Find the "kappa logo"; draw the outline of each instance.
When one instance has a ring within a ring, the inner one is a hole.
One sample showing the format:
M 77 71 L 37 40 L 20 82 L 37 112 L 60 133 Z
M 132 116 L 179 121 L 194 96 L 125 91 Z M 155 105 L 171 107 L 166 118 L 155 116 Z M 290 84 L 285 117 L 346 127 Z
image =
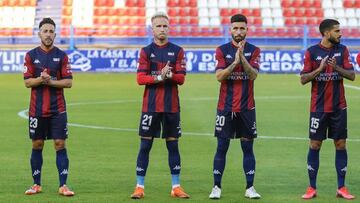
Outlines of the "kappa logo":
M 347 166 L 346 166 L 340 170 L 343 172 L 346 172 L 347 170 Z
M 144 169 L 139 167 L 136 167 L 136 171 L 140 172 L 143 171 L 144 171 Z
M 65 169 L 59 174 L 62 175 L 67 175 L 68 174 L 68 170 L 66 169 Z
M 322 57 L 321 56 L 317 56 L 316 60 L 322 60 Z
M 244 56 L 250 56 L 252 54 L 250 53 L 244 53 Z
M 181 166 L 177 165 L 172 169 L 175 170 L 180 170 L 181 168 Z
M 174 56 L 174 52 L 168 52 L 169 57 L 170 56 Z
M 213 172 L 213 174 L 217 175 L 221 175 L 221 172 L 219 170 L 215 169 Z
M 251 170 L 245 173 L 248 175 L 254 175 L 255 174 L 255 170 Z
M 228 54 L 227 54 L 225 58 L 230 59 L 232 59 L 232 56 Z
M 152 53 L 151 52 L 150 58 L 155 58 L 156 56 Z
M 40 61 L 37 59 L 35 59 L 33 63 L 36 64 L 40 64 Z
M 41 172 L 40 170 L 35 170 L 33 174 L 33 176 L 39 175 Z
M 60 58 L 53 58 L 54 63 L 55 62 L 59 62 L 60 60 Z
M 310 171 L 315 171 L 315 170 L 311 165 L 307 165 L 307 169 Z

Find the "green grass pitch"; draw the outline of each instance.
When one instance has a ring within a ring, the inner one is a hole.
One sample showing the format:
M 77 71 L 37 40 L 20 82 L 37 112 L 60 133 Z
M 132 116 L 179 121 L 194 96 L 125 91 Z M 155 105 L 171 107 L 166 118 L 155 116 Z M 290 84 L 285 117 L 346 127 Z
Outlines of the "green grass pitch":
M 52 141 L 47 141 L 44 150 L 44 161 L 42 175 L 43 194 L 27 196 L 23 193 L 32 183 L 29 160 L 31 149 L 31 142 L 28 138 L 27 129 L 27 120 L 18 116 L 18 112 L 28 108 L 30 90 L 25 88 L 21 74 L 0 74 L 0 152 L 0 202 L 134 202 L 129 197 L 135 186 L 135 165 L 139 144 L 137 130 L 140 116 L 141 102 L 144 87 L 137 85 L 135 74 L 88 74 L 74 73 L 73 89 L 65 89 L 66 100 L 67 98 L 70 136 L 67 142 L 70 165 L 68 184 L 78 194 L 70 198 L 62 197 L 57 194 L 58 180 L 54 150 Z M 255 90 L 258 133 L 260 137 L 256 141 L 254 146 L 257 163 L 255 181 L 255 187 L 262 197 L 258 202 L 304 202 L 300 197 L 308 184 L 306 161 L 308 142 L 307 138 L 310 92 L 310 85 L 302 86 L 297 75 L 278 74 L 274 75 L 260 74 L 255 83 Z M 182 163 L 181 180 L 182 185 L 191 196 L 190 200 L 177 200 L 170 197 L 171 182 L 167 160 L 167 150 L 163 140 L 157 139 L 154 144 L 150 156 L 150 162 L 145 183 L 145 199 L 140 202 L 211 202 L 208 198 L 212 185 L 212 162 L 216 147 L 216 140 L 212 135 L 214 128 L 215 116 L 219 85 L 213 74 L 188 74 L 184 85 L 180 87 L 181 112 L 183 136 L 180 140 L 180 147 Z M 349 134 L 348 149 L 349 161 L 346 183 L 352 193 L 360 198 L 360 166 L 358 161 L 360 152 L 360 129 L 359 125 L 360 103 L 360 77 L 354 82 L 344 82 L 354 88 L 346 87 L 348 107 L 348 124 Z M 223 178 L 223 190 L 221 202 L 251 202 L 243 197 L 245 184 L 242 166 L 242 154 L 239 141 L 234 139 L 228 152 L 226 169 Z M 337 186 L 334 160 L 335 150 L 331 140 L 326 140 L 321 150 L 318 180 L 318 197 L 311 202 L 346 202 L 336 198 L 335 194 Z

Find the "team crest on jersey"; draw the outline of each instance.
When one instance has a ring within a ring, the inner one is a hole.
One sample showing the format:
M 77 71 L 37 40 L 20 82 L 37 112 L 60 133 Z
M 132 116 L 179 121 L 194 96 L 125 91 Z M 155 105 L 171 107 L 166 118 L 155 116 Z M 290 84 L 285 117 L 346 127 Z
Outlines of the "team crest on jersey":
M 168 52 L 169 57 L 170 56 L 174 56 L 174 52 Z
M 251 56 L 251 53 L 244 53 L 244 56 Z
M 54 63 L 55 62 L 59 62 L 60 60 L 60 58 L 53 58 Z
M 340 57 L 341 55 L 341 53 L 336 53 L 335 52 L 334 57 Z

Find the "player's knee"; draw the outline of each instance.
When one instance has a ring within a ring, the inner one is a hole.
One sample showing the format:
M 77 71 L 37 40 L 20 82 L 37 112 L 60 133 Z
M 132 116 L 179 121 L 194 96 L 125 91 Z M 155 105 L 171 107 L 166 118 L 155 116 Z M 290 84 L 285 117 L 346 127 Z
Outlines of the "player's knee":
M 338 140 L 334 141 L 334 142 L 336 150 L 345 150 L 346 148 L 346 144 L 345 140 Z
M 32 144 L 32 148 L 36 150 L 40 150 L 43 149 L 44 144 L 44 140 L 33 140 Z
M 320 150 L 322 143 L 321 141 L 311 141 L 310 144 L 310 148 L 314 150 Z
M 141 139 L 140 150 L 140 152 L 147 153 L 149 153 L 152 147 L 153 140 L 151 139 Z
M 166 145 L 169 153 L 170 152 L 174 152 L 178 151 L 178 140 L 176 139 L 172 140 L 168 140 L 167 138 Z
M 222 138 L 218 138 L 217 153 L 219 153 L 226 154 L 230 143 L 230 140 L 228 139 Z
M 241 147 L 244 153 L 249 153 L 253 152 L 253 140 L 249 141 L 241 141 Z
M 56 151 L 57 151 L 61 150 L 65 148 L 65 140 L 54 140 L 54 146 Z

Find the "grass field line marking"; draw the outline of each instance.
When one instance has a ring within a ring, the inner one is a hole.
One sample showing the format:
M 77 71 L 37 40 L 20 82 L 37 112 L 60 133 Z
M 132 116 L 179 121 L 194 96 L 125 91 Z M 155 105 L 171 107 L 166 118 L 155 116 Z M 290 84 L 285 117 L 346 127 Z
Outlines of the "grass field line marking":
M 138 132 L 138 129 L 128 128 L 123 128 L 107 127 L 101 126 L 87 125 L 72 123 L 68 123 L 69 126 L 85 128 L 103 130 L 110 130 L 128 132 Z M 275 136 L 258 136 L 258 138 L 263 139 L 285 140 L 308 140 L 308 138 L 306 137 L 293 137 Z M 212 136 L 215 134 L 211 133 L 207 133 L 191 132 L 184 132 L 181 134 L 188 135 L 207 136 Z M 27 114 L 28 110 L 23 110 L 22 112 L 21 110 L 18 114 L 21 118 L 28 119 L 28 118 Z M 360 142 L 360 139 L 347 139 L 347 141 L 349 141 Z
M 344 84 L 344 86 L 351 89 L 360 90 L 360 87 L 346 84 Z

